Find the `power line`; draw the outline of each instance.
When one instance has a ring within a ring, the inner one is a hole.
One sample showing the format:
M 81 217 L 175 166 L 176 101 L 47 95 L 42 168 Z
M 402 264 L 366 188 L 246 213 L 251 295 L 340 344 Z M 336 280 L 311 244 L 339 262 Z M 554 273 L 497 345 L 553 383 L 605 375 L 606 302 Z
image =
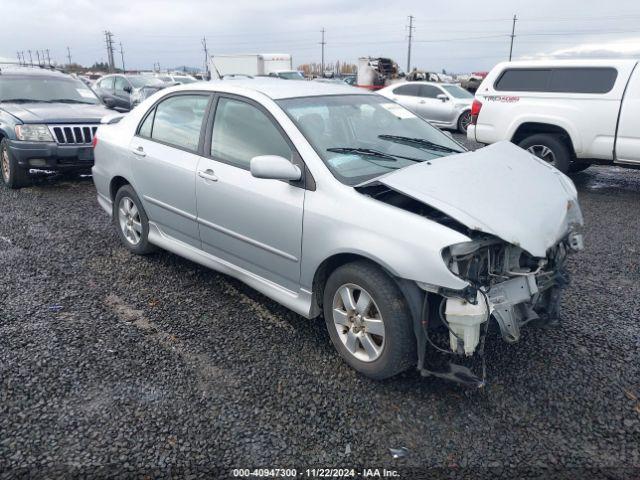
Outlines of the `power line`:
M 511 61 L 512 60 L 513 46 L 515 35 L 515 27 L 517 19 L 517 17 L 514 13 L 513 19 L 511 36 L 509 56 L 509 61 Z
M 121 58 L 122 63 L 122 67 L 123 73 L 126 73 L 126 70 L 124 58 L 124 54 L 122 42 L 119 42 Z
M 115 70 L 114 52 L 113 41 L 113 34 L 109 31 L 104 31 L 108 57 L 108 61 L 109 71 L 112 72 Z
M 209 57 L 207 44 L 206 37 L 202 37 L 202 45 L 204 53 L 205 58 L 204 59 L 204 64 L 206 76 L 208 78 L 210 78 L 209 65 Z
M 414 16 L 413 15 L 409 15 L 409 23 L 408 30 L 409 28 L 408 42 L 407 65 L 407 72 L 408 74 L 411 70 L 411 51 L 413 35 L 413 31 L 415 28 L 413 25 Z
M 325 38 L 325 30 L 326 29 L 322 28 L 321 33 L 321 43 L 320 41 L 321 47 L 321 76 L 325 77 L 324 76 L 325 66 L 325 47 L 326 43 Z

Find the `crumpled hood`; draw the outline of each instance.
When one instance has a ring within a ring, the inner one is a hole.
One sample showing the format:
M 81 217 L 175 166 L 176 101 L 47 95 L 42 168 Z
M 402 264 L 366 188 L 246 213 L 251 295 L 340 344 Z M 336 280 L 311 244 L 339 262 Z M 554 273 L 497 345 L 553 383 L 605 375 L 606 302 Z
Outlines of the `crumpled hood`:
M 0 104 L 0 108 L 9 113 L 24 123 L 42 123 L 46 124 L 61 123 L 99 123 L 102 117 L 113 113 L 113 111 L 108 109 L 101 104 L 95 105 L 90 105 L 58 103 L 36 103 L 4 103 Z
M 556 169 L 522 149 L 509 142 L 499 142 L 476 151 L 453 155 L 413 165 L 391 173 L 376 180 L 392 189 L 407 195 L 444 213 L 471 229 L 491 234 L 520 247 L 536 257 L 545 257 L 548 248 L 553 246 L 568 233 L 572 225 L 582 225 L 582 216 L 577 200 L 577 193 L 570 179 Z

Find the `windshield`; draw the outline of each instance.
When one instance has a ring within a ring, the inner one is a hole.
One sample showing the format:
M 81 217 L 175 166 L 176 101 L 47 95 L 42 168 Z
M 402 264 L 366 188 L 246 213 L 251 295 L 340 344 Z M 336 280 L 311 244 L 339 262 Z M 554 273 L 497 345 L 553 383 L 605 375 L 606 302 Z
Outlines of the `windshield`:
M 277 76 L 283 79 L 289 79 L 300 80 L 304 79 L 303 75 L 300 72 L 296 71 L 292 71 L 288 72 L 279 72 Z
M 296 124 L 337 179 L 348 185 L 356 185 L 394 170 L 419 162 L 430 160 L 464 151 L 459 144 L 405 108 L 379 95 L 357 95 L 320 96 L 279 100 L 279 104 Z
M 63 77 L 59 78 L 16 75 L 2 75 L 0 78 L 0 102 L 16 101 L 23 102 L 59 102 L 91 104 L 95 105 L 101 103 L 93 91 L 82 82 L 76 79 Z
M 464 99 L 470 99 L 474 97 L 471 93 L 461 87 L 457 85 L 440 85 L 448 93 L 455 98 Z
M 127 78 L 134 88 L 140 88 L 146 86 L 164 86 L 164 82 L 158 78 L 149 76 L 141 75 L 135 75 L 133 76 L 127 76 Z

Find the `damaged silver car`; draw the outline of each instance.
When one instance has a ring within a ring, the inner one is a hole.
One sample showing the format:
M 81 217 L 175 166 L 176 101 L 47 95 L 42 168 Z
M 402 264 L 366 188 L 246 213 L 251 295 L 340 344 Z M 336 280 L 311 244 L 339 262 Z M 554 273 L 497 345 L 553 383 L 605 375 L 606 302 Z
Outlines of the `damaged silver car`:
M 568 280 L 564 264 L 568 254 L 582 249 L 582 217 L 575 188 L 567 176 L 525 151 L 505 141 L 472 153 L 405 108 L 381 96 L 339 85 L 249 78 L 235 82 L 215 82 L 170 88 L 152 96 L 119 122 L 111 119 L 97 131 L 93 175 L 100 204 L 112 218 L 123 245 L 136 254 L 147 254 L 160 247 L 236 278 L 307 318 L 323 315 L 333 344 L 346 362 L 359 372 L 376 379 L 387 378 L 413 366 L 426 375 L 435 375 L 476 387 L 484 383 L 484 373 L 467 362 L 481 356 L 489 322 L 495 322 L 506 342 L 516 342 L 524 325 L 554 326 L 559 324 L 561 292 Z

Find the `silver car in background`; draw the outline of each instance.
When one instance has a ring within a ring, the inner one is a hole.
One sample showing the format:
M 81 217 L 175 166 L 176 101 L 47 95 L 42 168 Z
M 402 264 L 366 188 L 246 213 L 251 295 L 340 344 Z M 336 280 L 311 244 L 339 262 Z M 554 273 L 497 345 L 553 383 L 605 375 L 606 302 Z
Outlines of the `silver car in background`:
M 134 254 L 149 254 L 157 246 L 239 279 L 308 319 L 323 314 L 332 343 L 349 365 L 371 378 L 384 379 L 416 365 L 424 375 L 437 375 L 470 385 L 481 386 L 485 379 L 456 360 L 482 352 L 488 321 L 496 320 L 505 341 L 518 341 L 521 327 L 530 322 L 553 326 L 559 317 L 560 293 L 567 280 L 563 262 L 568 252 L 581 248 L 581 237 L 573 230 L 583 224 L 575 188 L 565 175 L 507 141 L 471 153 L 406 108 L 375 94 L 344 85 L 263 79 L 193 84 L 169 88 L 148 99 L 119 122 L 110 117 L 97 131 L 93 176 L 100 206 L 111 216 L 122 244 Z M 444 366 L 430 363 L 427 352 L 446 350 L 452 360 Z
M 466 134 L 467 128 L 471 122 L 471 107 L 474 96 L 458 84 L 448 83 L 440 83 L 421 81 L 395 83 L 376 92 L 399 103 L 428 121 L 437 127 L 457 130 L 462 133 Z

